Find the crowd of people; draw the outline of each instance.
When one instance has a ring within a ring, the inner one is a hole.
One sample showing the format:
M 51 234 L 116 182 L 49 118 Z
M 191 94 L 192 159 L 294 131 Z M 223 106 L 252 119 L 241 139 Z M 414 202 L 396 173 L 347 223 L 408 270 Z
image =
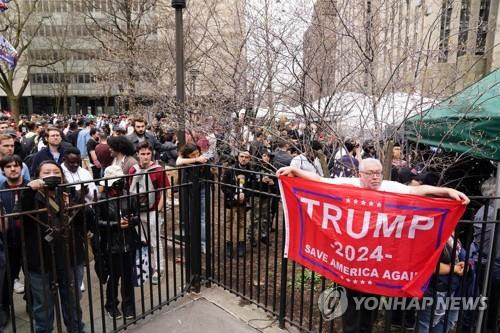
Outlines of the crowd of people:
M 322 137 L 319 141 L 312 140 L 307 128 L 299 123 L 279 129 L 280 136 L 270 137 L 261 130 L 250 131 L 235 145 L 225 131 L 187 132 L 184 146 L 178 147 L 176 130 L 166 127 L 163 119 L 152 125 L 142 118 L 124 116 L 72 117 L 34 115 L 31 119 L 24 117 L 18 123 L 8 120 L 0 121 L 0 191 L 0 200 L 4 213 L 35 210 L 51 202 L 49 211 L 37 219 L 26 215 L 21 220 L 12 218 L 3 226 L 3 255 L 8 257 L 9 269 L 0 273 L 0 280 L 3 284 L 0 311 L 3 326 L 7 322 L 13 292 L 24 293 L 24 286 L 20 278 L 21 269 L 30 282 L 31 312 L 37 332 L 51 332 L 53 324 L 55 291 L 46 282 L 56 280 L 64 322 L 69 332 L 79 332 L 83 326 L 79 300 L 84 289 L 84 242 L 87 238 L 82 229 L 73 230 L 71 242 L 46 241 L 51 235 L 50 224 L 60 217 L 58 184 L 73 184 L 75 199 L 91 203 L 98 198 L 118 198 L 97 203 L 91 211 L 83 210 L 73 217 L 74 224 L 82 226 L 78 221 L 91 221 L 92 241 L 96 273 L 102 283 L 106 283 L 106 311 L 111 318 L 134 318 L 133 263 L 136 249 L 146 242 L 151 248 L 151 283 L 158 284 L 165 270 L 163 243 L 157 233 L 163 222 L 161 212 L 170 201 L 160 189 L 188 181 L 193 177 L 188 168 L 179 173 L 176 168 L 181 166 L 211 164 L 221 165 L 225 209 L 229 211 L 231 223 L 227 223 L 227 238 L 223 253 L 229 258 L 246 256 L 247 246 L 256 246 L 259 242 L 269 244 L 273 221 L 278 208 L 278 201 L 261 193 L 278 193 L 277 180 L 269 174 L 293 175 L 330 183 L 347 183 L 355 186 L 393 192 L 443 196 L 468 201 L 464 194 L 452 189 L 437 186 L 436 176 L 409 164 L 405 161 L 399 144 L 393 148 L 391 181 L 382 180 L 382 166 L 377 157 L 374 140 L 359 142 L 347 139 L 341 145 L 335 139 Z M 437 275 L 446 275 L 452 268 L 458 279 L 464 274 L 462 256 L 453 256 L 457 261 L 451 264 L 448 247 L 442 257 L 443 270 Z M 202 251 L 205 251 L 205 188 L 198 195 L 189 191 L 180 196 L 184 200 L 201 200 Z M 423 322 L 398 323 L 410 327 L 428 328 L 430 315 L 426 312 L 418 317 Z M 344 332 L 355 331 L 355 313 L 348 313 Z M 373 314 L 363 314 L 363 329 L 371 329 Z M 27 265 L 22 265 L 23 242 L 37 245 L 26 248 Z M 432 326 L 441 325 L 445 316 L 435 317 Z M 213 177 L 213 169 L 203 168 L 204 177 Z M 136 194 L 131 201 L 121 197 L 126 193 Z M 54 252 L 69 254 L 65 262 L 63 256 L 54 256 Z M 447 316 L 453 326 L 458 318 Z M 117 293 L 120 284 L 121 308 Z M 249 211 L 250 204 L 260 209 Z M 177 195 L 171 204 L 178 205 Z M 405 317 L 416 319 L 413 313 Z M 71 270 L 63 269 L 69 263 Z M 185 216 L 187 222 L 193 216 Z M 69 293 L 72 287 L 77 293 Z M 30 190 L 16 190 L 26 187 Z

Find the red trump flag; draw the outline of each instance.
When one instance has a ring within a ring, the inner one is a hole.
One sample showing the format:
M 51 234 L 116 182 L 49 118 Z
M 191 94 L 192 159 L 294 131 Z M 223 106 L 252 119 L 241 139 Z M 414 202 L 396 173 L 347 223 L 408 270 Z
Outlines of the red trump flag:
M 421 297 L 426 289 L 432 274 L 435 270 L 443 248 L 466 207 L 459 201 L 385 192 L 344 185 L 335 185 L 288 177 L 280 177 L 279 182 L 285 213 L 286 233 L 285 256 L 316 272 L 346 287 L 364 292 L 397 297 Z

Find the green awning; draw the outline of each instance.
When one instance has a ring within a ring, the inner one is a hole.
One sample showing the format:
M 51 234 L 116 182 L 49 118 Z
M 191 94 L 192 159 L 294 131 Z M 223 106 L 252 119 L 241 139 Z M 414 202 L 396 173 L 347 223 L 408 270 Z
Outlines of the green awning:
M 500 161 L 500 70 L 497 69 L 475 83 L 419 115 L 414 116 L 408 119 L 405 124 L 405 135 L 409 140 L 460 153 L 465 153 L 477 157 L 491 160 Z

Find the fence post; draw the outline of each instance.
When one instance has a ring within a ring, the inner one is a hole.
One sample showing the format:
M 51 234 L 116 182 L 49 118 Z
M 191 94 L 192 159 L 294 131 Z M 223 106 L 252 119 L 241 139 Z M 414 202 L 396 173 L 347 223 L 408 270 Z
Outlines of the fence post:
M 200 183 L 200 167 L 195 166 L 190 170 L 192 175 L 191 179 L 192 183 L 192 189 L 189 202 L 190 216 L 188 223 L 189 223 L 189 233 L 190 244 L 189 248 L 190 254 L 189 258 L 191 270 L 191 275 L 189 278 L 194 292 L 200 292 L 200 284 L 202 271 L 201 258 L 201 223 L 200 190 L 201 192 Z
M 282 251 L 282 258 L 281 271 L 280 294 L 280 303 L 278 319 L 279 321 L 279 328 L 284 330 L 285 326 L 285 321 L 286 303 L 286 299 L 287 279 L 288 281 L 287 272 L 287 258 L 283 257 L 285 246 L 285 238 L 286 232 L 285 228 L 285 224 L 283 221 L 283 228 Z M 275 231 L 278 232 L 278 229 Z
M 200 199 L 204 201 L 204 208 L 205 210 L 204 219 L 205 247 L 205 269 L 206 287 L 211 287 L 210 277 L 211 279 L 213 274 L 212 265 L 212 237 L 212 224 L 211 226 L 212 221 L 211 210 L 212 206 L 211 195 L 211 186 L 212 186 L 209 182 L 205 181 L 202 183 L 202 187 L 204 190 L 204 197 Z M 207 165 L 203 168 L 209 168 Z M 210 173 L 208 171 L 206 174 Z

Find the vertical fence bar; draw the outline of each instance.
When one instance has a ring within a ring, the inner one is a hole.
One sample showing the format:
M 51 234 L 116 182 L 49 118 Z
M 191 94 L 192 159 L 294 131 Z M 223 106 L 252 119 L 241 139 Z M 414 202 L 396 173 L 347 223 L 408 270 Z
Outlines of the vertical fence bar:
M 287 276 L 287 267 L 288 263 L 286 258 L 282 256 L 281 269 L 280 295 L 280 303 L 278 319 L 279 323 L 279 328 L 284 330 L 285 326 L 286 306 L 286 298 Z M 282 240 L 282 254 L 284 253 L 285 237 L 283 237 Z M 285 224 L 283 221 L 283 236 L 286 234 L 285 228 Z M 279 231 L 277 227 L 276 232 Z
M 191 261 L 190 275 L 188 278 L 194 291 L 198 293 L 200 292 L 200 280 L 202 272 L 201 257 L 201 221 L 200 198 L 201 191 L 200 190 L 200 183 L 199 179 L 200 175 L 200 167 L 196 167 L 190 170 L 194 172 L 192 179 L 192 199 L 190 203 L 190 207 L 191 217 L 188 221 L 189 225 L 190 238 L 190 247 L 186 247 L 187 249 L 186 253 L 190 255 L 189 260 L 186 256 L 186 262 Z

